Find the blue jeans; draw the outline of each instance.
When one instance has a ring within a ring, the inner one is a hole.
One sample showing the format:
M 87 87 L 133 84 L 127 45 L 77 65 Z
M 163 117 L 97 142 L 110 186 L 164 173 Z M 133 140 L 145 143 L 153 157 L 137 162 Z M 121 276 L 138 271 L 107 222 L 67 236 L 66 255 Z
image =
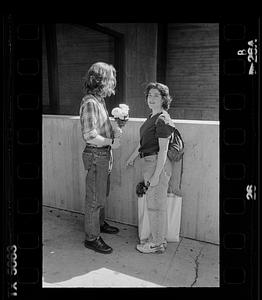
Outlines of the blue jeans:
M 110 148 L 95 148 L 86 146 L 82 154 L 83 164 L 84 162 L 84 167 L 87 172 L 86 177 L 86 184 L 85 207 L 84 225 L 85 231 L 85 239 L 90 241 L 96 239 L 100 234 L 100 225 L 103 225 L 105 217 L 105 213 L 104 209 L 106 198 L 109 192 L 109 165 L 111 154 Z

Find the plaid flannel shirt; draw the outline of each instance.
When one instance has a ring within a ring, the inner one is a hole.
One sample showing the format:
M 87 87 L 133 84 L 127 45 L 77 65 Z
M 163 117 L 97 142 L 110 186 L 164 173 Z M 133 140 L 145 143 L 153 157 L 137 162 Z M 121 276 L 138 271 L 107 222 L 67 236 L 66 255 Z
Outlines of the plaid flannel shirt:
M 106 108 L 105 103 L 103 98 L 99 98 L 89 94 L 82 99 L 80 106 L 80 119 L 82 135 L 83 139 L 87 142 L 92 139 L 99 135 L 100 135 L 106 138 L 113 138 L 114 136 L 113 129 L 110 121 L 108 112 Z

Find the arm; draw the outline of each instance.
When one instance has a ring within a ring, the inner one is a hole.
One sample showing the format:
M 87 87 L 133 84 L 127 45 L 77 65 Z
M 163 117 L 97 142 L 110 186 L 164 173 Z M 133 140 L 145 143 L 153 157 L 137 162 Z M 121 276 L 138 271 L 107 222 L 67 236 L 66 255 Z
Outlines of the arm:
M 112 138 L 106 138 L 102 136 L 97 134 L 94 138 L 90 139 L 85 139 L 85 137 L 84 136 L 85 141 L 91 144 L 95 145 L 99 147 L 110 145 L 113 148 L 111 149 L 116 149 L 120 147 L 120 139 L 118 138 L 110 139 Z
M 106 138 L 102 136 L 97 134 L 96 136 L 90 139 L 90 134 L 84 134 L 84 138 L 85 142 L 95 145 L 99 147 L 105 146 L 108 145 L 112 145 L 113 141 L 114 140 L 110 138 Z
M 168 113 L 164 111 L 159 117 L 155 124 L 156 126 L 156 134 L 158 137 L 159 149 L 156 167 L 154 173 L 150 179 L 149 178 L 150 186 L 154 186 L 158 184 L 159 180 L 159 177 L 164 167 L 167 157 L 168 148 L 170 139 L 170 136 L 174 127 L 171 119 Z
M 123 132 L 121 128 L 117 127 L 113 129 L 114 134 L 114 138 L 121 138 Z
M 138 150 L 140 147 L 140 143 L 139 143 L 129 158 L 126 163 L 126 166 L 133 166 L 134 164 L 135 159 L 137 158 L 139 154 Z
M 158 155 L 157 162 L 154 174 L 152 176 L 149 180 L 150 184 L 150 186 L 154 186 L 158 184 L 159 180 L 159 177 L 162 171 L 165 164 L 167 158 L 167 154 L 169 142 L 169 138 L 159 138 L 159 151 Z
M 110 138 L 106 138 L 98 134 L 97 129 L 96 131 L 97 125 L 97 120 L 98 110 L 97 105 L 94 101 L 90 101 L 81 107 L 80 117 L 81 123 L 82 136 L 85 142 L 91 144 L 95 145 L 99 147 L 110 145 L 114 148 L 118 148 L 119 146 L 119 139 L 117 138 L 114 140 Z

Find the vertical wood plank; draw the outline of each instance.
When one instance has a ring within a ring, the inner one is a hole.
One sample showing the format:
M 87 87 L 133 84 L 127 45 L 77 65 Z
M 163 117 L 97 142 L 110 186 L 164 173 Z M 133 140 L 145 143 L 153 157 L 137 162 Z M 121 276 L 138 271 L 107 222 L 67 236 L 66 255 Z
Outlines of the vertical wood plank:
M 218 112 L 219 102 L 219 23 L 168 23 L 168 38 L 167 57 L 166 82 L 170 89 L 170 93 L 174 98 L 174 102 L 171 103 L 170 115 L 174 118 L 200 120 L 219 120 Z

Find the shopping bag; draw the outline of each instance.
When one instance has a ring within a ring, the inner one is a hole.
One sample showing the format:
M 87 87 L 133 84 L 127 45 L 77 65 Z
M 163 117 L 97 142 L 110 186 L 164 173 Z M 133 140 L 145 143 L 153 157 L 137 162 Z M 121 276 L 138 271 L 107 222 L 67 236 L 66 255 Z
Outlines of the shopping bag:
M 172 193 L 168 193 L 167 196 L 167 233 L 166 238 L 167 242 L 178 242 L 179 238 L 181 219 L 182 197 L 178 195 Z M 142 242 L 148 238 L 151 235 L 148 214 L 146 198 L 146 194 L 138 198 L 138 231 L 140 242 Z
M 145 193 L 142 197 L 138 197 L 138 230 L 139 238 L 140 242 L 142 242 L 148 238 L 149 238 L 150 234 L 150 229 L 149 222 L 147 204 L 146 199 L 146 195 Z
M 169 242 L 177 242 L 179 241 L 179 237 L 181 220 L 182 198 L 182 197 L 178 195 L 172 193 L 168 193 L 167 198 L 167 233 L 166 240 Z

